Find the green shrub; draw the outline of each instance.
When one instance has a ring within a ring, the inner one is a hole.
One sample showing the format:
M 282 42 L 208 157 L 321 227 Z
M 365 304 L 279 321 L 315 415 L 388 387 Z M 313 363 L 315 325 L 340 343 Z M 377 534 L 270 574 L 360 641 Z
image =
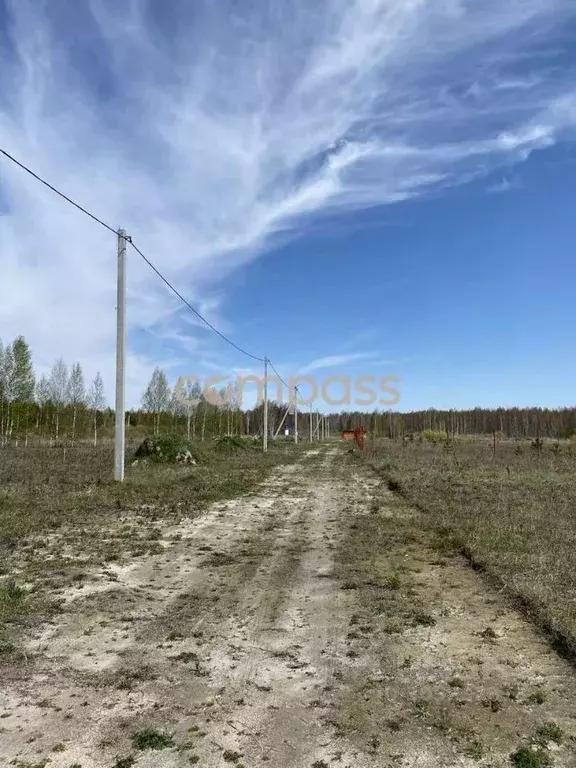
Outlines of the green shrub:
M 200 464 L 205 460 L 205 455 L 197 444 L 178 435 L 165 435 L 145 439 L 136 450 L 135 455 L 135 459 L 141 459 L 167 463 Z
M 430 442 L 434 443 L 447 441 L 448 437 L 445 431 L 439 430 L 423 430 L 420 434 L 420 440 L 424 442 Z
M 551 758 L 544 750 L 540 749 L 535 750 L 529 747 L 522 747 L 510 755 L 511 763 L 517 768 L 548 768 L 553 765 Z
M 132 738 L 132 742 L 134 747 L 139 750 L 160 750 L 173 746 L 174 742 L 172 736 L 165 732 L 156 730 L 152 728 L 146 728 L 134 734 Z
M 216 451 L 224 453 L 236 453 L 236 452 L 249 450 L 257 447 L 256 441 L 251 437 L 245 437 L 226 435 L 215 439 L 214 443 L 214 447 Z

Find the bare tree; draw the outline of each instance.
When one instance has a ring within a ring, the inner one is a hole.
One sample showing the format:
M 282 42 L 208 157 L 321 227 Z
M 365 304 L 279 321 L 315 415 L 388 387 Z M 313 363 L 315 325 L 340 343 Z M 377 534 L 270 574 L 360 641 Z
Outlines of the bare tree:
M 84 378 L 80 363 L 75 363 L 72 367 L 67 387 L 67 403 L 73 405 L 72 439 L 75 440 L 77 413 L 78 409 L 86 406 L 86 396 Z
M 87 397 L 88 407 L 93 411 L 93 422 L 94 446 L 97 446 L 97 420 L 98 412 L 104 410 L 106 403 L 103 380 L 99 371 L 96 375 L 90 386 Z
M 159 431 L 160 413 L 168 411 L 170 404 L 170 389 L 166 375 L 158 366 L 154 371 L 142 398 L 143 409 L 154 414 L 154 434 L 157 435 Z
M 69 389 L 68 385 L 69 381 L 68 368 L 61 358 L 53 365 L 49 381 L 50 401 L 55 405 L 55 436 L 58 440 L 59 432 L 59 423 L 60 409 L 67 404 Z
M 36 416 L 36 430 L 40 430 L 40 424 L 42 412 L 43 409 L 50 400 L 50 384 L 48 379 L 45 374 L 42 374 L 40 378 L 36 383 L 35 390 L 35 398 L 38 405 Z
M 2 432 L 5 442 L 10 437 L 12 430 L 11 409 L 11 405 L 14 399 L 14 359 L 12 346 L 8 344 L 2 351 L 0 362 L 0 390 L 2 398 Z

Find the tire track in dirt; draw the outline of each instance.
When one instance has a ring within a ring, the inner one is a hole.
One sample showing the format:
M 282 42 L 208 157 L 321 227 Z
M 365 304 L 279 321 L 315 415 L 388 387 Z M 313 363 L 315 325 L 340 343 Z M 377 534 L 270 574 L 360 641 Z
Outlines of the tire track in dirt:
M 28 641 L 29 662 L 7 669 L 0 696 L 0 764 L 29 768 L 49 759 L 48 768 L 119 768 L 178 768 L 195 764 L 202 768 L 273 766 L 277 768 L 449 768 L 511 768 L 511 754 L 524 749 L 551 759 L 556 768 L 576 767 L 576 682 L 573 667 L 557 657 L 536 630 L 456 555 L 440 551 L 420 514 L 383 488 L 377 478 L 335 444 L 307 454 L 299 464 L 281 468 L 253 494 L 211 506 L 204 516 L 175 525 L 160 522 L 162 552 L 110 568 L 81 592 L 67 590 L 62 613 Z M 167 749 L 138 751 L 131 742 L 133 735 L 147 727 L 170 736 Z
M 223 754 L 241 753 L 256 761 L 270 759 L 285 766 L 311 764 L 332 740 L 331 729 L 320 721 L 319 698 L 338 656 L 336 636 L 345 628 L 337 607 L 345 599 L 328 577 L 332 569 L 331 515 L 338 510 L 338 492 L 331 480 L 333 456 L 311 451 L 300 465 L 281 468 L 256 494 L 212 506 L 204 516 L 175 526 L 154 522 L 162 531 L 163 554 L 142 557 L 110 570 L 80 595 L 65 593 L 64 611 L 28 642 L 29 664 L 15 671 L 2 692 L 0 745 L 6 760 L 35 760 L 49 756 L 51 767 L 110 768 L 119 756 L 136 756 L 138 765 L 171 766 L 189 765 L 190 752 L 204 766 L 223 765 Z M 146 726 L 169 731 L 179 748 L 150 753 L 134 753 L 129 737 Z
M 242 611 L 228 622 L 225 631 L 237 653 L 237 661 L 231 665 L 222 664 L 228 653 L 224 647 L 216 657 L 211 677 L 226 688 L 213 718 L 203 727 L 208 733 L 208 749 L 200 751 L 201 765 L 222 766 L 222 752 L 236 753 L 245 765 L 303 766 L 322 765 L 337 758 L 342 766 L 364 766 L 365 762 L 358 749 L 350 748 L 345 739 L 336 737 L 328 716 L 326 696 L 341 665 L 346 663 L 344 638 L 347 626 L 346 617 L 354 608 L 333 578 L 335 538 L 340 530 L 341 500 L 344 488 L 334 484 L 331 470 L 337 452 L 332 450 L 324 456 L 322 464 L 300 479 L 305 490 L 301 506 L 287 519 L 268 567 L 250 585 Z

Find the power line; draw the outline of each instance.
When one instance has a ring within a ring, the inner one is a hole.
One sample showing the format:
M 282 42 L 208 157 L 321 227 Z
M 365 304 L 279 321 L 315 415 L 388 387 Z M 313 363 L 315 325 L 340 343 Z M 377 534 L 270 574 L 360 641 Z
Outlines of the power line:
M 275 373 L 277 377 L 284 385 L 289 391 L 290 388 L 286 381 L 282 378 L 274 366 L 270 359 L 268 359 L 268 363 L 273 371 Z
M 248 357 L 260 362 L 264 362 L 264 358 L 261 358 L 250 353 L 232 341 L 217 329 L 192 306 L 154 265 L 134 243 L 131 239 L 129 241 L 132 246 L 145 262 L 154 272 L 176 296 L 200 319 L 213 331 L 220 337 L 230 345 Z
M 264 362 L 264 358 L 253 355 L 232 341 L 217 329 L 192 306 L 132 241 L 130 237 L 124 238 L 132 245 L 135 250 L 146 263 L 165 284 L 185 305 L 189 309 L 208 327 L 231 346 L 246 356 L 259 362 Z M 45 180 L 2 148 L 0 148 L 0 153 L 10 160 L 56 194 L 112 233 L 118 237 L 118 233 L 114 228 L 110 226 Z
M 115 235 L 117 235 L 117 231 L 77 203 L 55 187 L 42 178 L 3 149 L 0 147 L 0 153 L 5 156 L 45 186 L 92 219 Z

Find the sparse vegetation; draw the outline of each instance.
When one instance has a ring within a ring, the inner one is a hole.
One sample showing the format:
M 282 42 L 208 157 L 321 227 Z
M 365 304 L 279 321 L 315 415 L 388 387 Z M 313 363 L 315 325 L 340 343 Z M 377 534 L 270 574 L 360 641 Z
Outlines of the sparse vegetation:
M 396 590 L 400 589 L 402 585 L 402 580 L 398 573 L 394 573 L 387 577 L 386 581 L 386 585 L 389 589 Z
M 417 612 L 414 617 L 413 621 L 414 625 L 419 626 L 433 627 L 436 623 L 436 619 L 428 613 Z
M 133 734 L 132 741 L 134 748 L 141 750 L 160 750 L 174 746 L 174 741 L 172 735 L 164 731 L 160 731 L 153 728 L 146 728 Z
M 129 468 L 124 484 L 115 483 L 112 478 L 113 452 L 111 443 L 101 442 L 96 446 L 79 442 L 61 445 L 3 446 L 0 470 L 0 554 L 7 573 L 14 562 L 21 569 L 20 581 L 35 584 L 30 592 L 13 579 L 0 580 L 0 658 L 14 657 L 16 621 L 44 616 L 51 610 L 50 595 L 58 587 L 84 584 L 88 568 L 133 557 L 162 553 L 161 530 L 154 525 L 155 521 L 195 516 L 209 503 L 247 492 L 263 479 L 268 471 L 279 464 L 292 462 L 299 454 L 293 444 L 281 445 L 271 444 L 267 454 L 254 450 L 244 450 L 233 453 L 218 451 L 209 443 L 202 447 L 201 466 L 160 463 Z M 55 543 L 53 549 L 46 545 L 46 533 L 64 535 L 68 556 L 61 556 L 62 544 Z M 83 569 L 77 568 L 76 558 L 83 559 Z M 133 443 L 126 452 L 130 456 L 135 449 Z
M 534 749 L 530 747 L 522 747 L 510 755 L 511 762 L 515 768 L 550 768 L 553 764 L 552 759 L 547 752 L 541 749 Z
M 576 595 L 576 524 L 573 514 L 576 503 L 576 453 L 571 443 L 559 444 L 536 438 L 522 451 L 526 443 L 505 439 L 453 438 L 453 449 L 448 453 L 426 436 L 421 442 L 380 441 L 365 453 L 388 486 L 391 479 L 401 487 L 403 497 L 418 506 L 438 533 L 437 542 L 444 555 L 462 552 L 476 568 L 482 569 L 508 589 L 530 615 L 536 618 L 565 653 L 576 656 L 576 600 L 565 598 Z
M 551 742 L 558 744 L 562 743 L 564 739 L 564 732 L 555 722 L 550 722 L 541 726 L 536 730 L 534 739 L 535 743 L 543 747 L 547 746 Z
M 536 704 L 540 705 L 545 703 L 546 699 L 546 696 L 544 692 L 540 690 L 537 690 L 529 695 L 527 699 L 527 703 L 532 704 Z
M 476 740 L 467 746 L 465 750 L 465 754 L 469 757 L 475 760 L 480 760 L 484 757 L 485 751 L 483 746 L 481 742 Z
M 325 743 L 333 736 L 352 749 L 307 753 L 300 763 L 314 767 L 355 762 L 353 755 L 394 765 L 407 744 L 433 751 L 439 762 L 505 763 L 522 768 L 547 768 L 552 754 L 560 764 L 573 743 L 553 721 L 570 722 L 553 687 L 553 706 L 536 707 L 547 672 L 556 681 L 559 669 L 535 633 L 532 647 L 529 630 L 516 633 L 509 606 L 453 553 L 461 550 L 460 537 L 450 517 L 442 527 L 407 501 L 381 491 L 361 459 L 329 448 L 300 463 L 297 473 L 278 473 L 264 491 L 227 504 L 213 504 L 202 522 L 186 519 L 200 511 L 205 502 L 186 503 L 183 486 L 198 475 L 261 461 L 258 451 L 213 451 L 201 466 L 182 466 L 151 462 L 147 473 L 175 480 L 171 498 L 168 486 L 153 500 L 95 510 L 87 493 L 91 519 L 63 518 L 61 526 L 19 534 L 7 556 L 23 564 L 24 570 L 4 575 L 0 583 L 16 601 L 33 602 L 49 582 L 64 586 L 63 622 L 54 614 L 54 627 L 67 627 L 68 620 L 76 617 L 67 651 L 86 668 L 73 675 L 85 692 L 72 713 L 57 714 L 63 702 L 45 686 L 34 706 L 50 707 L 49 718 L 70 718 L 72 731 L 54 730 L 55 737 L 41 745 L 54 762 L 67 757 L 51 754 L 52 744 L 66 734 L 66 744 L 84 744 L 78 733 L 87 721 L 89 702 L 109 694 L 124 707 L 143 699 L 152 705 L 120 715 L 121 730 L 100 731 L 103 766 L 130 768 L 166 752 L 162 760 L 200 766 L 209 749 L 221 763 L 241 768 L 245 761 L 240 751 L 248 732 L 236 744 L 228 719 L 256 704 L 282 718 L 283 679 L 298 687 L 303 721 L 329 725 Z M 246 690 L 224 688 L 218 668 L 224 658 L 232 669 L 257 664 Z M 309 579 L 325 605 L 339 601 L 327 634 L 323 616 L 308 599 L 302 578 Z M 273 634 L 267 630 L 297 615 L 298 632 Z M 47 582 L 29 578 L 37 560 L 45 566 Z M 420 446 L 440 451 L 441 446 L 413 441 L 404 451 Z M 155 482 L 142 477 L 140 489 L 152 494 Z M 318 655 L 310 656 L 309 638 L 318 636 Z M 16 722 L 17 707 L 3 721 L 9 728 Z M 106 714 L 106 722 L 118 722 L 118 709 Z M 94 489 L 99 500 L 116 489 Z M 143 561 L 134 561 L 134 550 L 144 551 Z M 178 700 L 169 701 L 177 680 Z M 16 675 L 29 672 L 14 663 Z M 221 745 L 222 728 L 230 734 Z
M 114 764 L 113 768 L 131 768 L 135 765 L 136 759 L 132 756 L 128 756 L 123 758 L 118 758 Z

